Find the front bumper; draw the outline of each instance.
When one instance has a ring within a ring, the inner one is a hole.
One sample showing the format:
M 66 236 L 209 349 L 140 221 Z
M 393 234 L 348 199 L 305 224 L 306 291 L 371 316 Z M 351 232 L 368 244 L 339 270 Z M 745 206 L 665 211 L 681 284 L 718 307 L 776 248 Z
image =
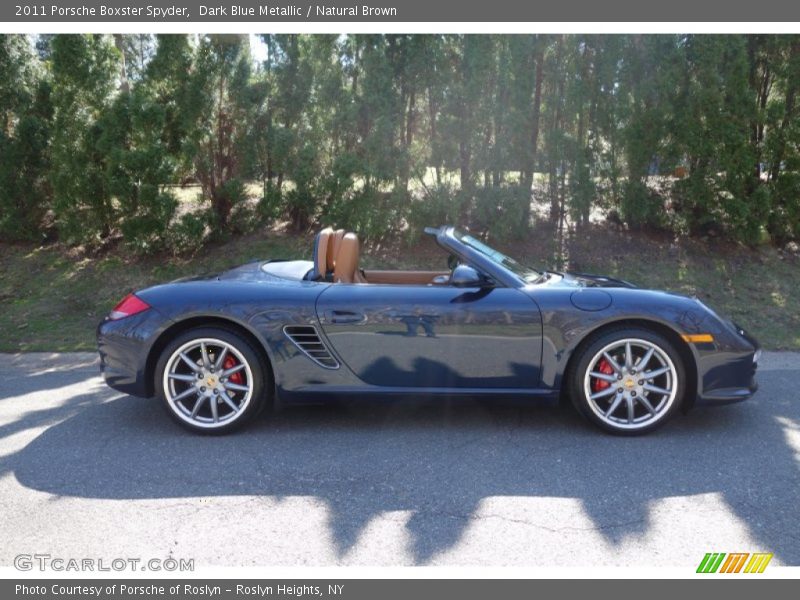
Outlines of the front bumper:
M 758 384 L 755 377 L 761 352 L 754 343 L 754 350 L 733 357 L 728 354 L 709 356 L 703 362 L 706 368 L 702 374 L 702 390 L 698 395 L 696 405 L 723 405 L 741 402 L 753 396 L 758 389 Z
M 750 386 L 745 388 L 723 388 L 699 395 L 696 405 L 700 406 L 723 405 L 737 403 L 748 399 L 757 391 L 758 387 L 757 381 L 753 380 Z

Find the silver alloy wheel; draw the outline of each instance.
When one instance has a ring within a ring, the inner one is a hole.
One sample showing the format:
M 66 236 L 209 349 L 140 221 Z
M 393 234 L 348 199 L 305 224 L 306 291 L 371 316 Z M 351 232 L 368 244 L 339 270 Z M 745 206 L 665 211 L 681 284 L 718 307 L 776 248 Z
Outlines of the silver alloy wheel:
M 675 401 L 678 390 L 678 375 L 674 364 L 666 352 L 656 344 L 643 339 L 627 338 L 610 343 L 600 350 L 591 360 L 584 376 L 584 392 L 588 405 L 597 417 L 614 428 L 634 430 L 649 426 L 663 418 Z
M 218 428 L 233 422 L 243 414 L 252 400 L 253 390 L 253 374 L 249 364 L 241 352 L 228 342 L 213 338 L 198 338 L 185 343 L 172 353 L 165 366 L 162 384 L 169 408 L 181 419 L 194 426 L 209 429 Z

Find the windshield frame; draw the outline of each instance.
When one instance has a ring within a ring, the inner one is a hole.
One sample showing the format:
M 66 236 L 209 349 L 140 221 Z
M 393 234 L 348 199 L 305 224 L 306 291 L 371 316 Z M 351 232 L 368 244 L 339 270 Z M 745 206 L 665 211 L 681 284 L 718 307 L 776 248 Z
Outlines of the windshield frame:
M 518 288 L 527 286 L 542 278 L 543 273 L 520 263 L 514 259 L 485 244 L 473 236 L 453 226 L 443 226 L 437 229 L 427 227 L 425 232 L 436 236 L 437 243 L 445 250 L 488 275 L 498 284 L 508 287 Z M 467 236 L 478 244 L 472 245 L 464 240 Z M 500 257 L 507 259 L 506 263 L 496 260 Z M 521 269 L 525 272 L 514 272 Z
M 470 248 L 482 254 L 492 261 L 500 267 L 512 273 L 524 283 L 529 284 L 539 280 L 542 276 L 542 272 L 522 264 L 515 259 L 497 250 L 471 235 L 456 228 L 454 228 L 452 235 L 461 243 Z

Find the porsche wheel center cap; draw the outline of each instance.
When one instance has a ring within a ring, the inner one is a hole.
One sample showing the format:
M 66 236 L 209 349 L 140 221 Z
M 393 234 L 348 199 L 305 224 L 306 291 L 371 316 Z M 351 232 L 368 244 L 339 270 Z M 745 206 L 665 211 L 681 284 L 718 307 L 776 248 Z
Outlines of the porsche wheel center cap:
M 198 392 L 207 396 L 211 396 L 220 393 L 223 389 L 223 385 L 218 374 L 213 373 L 208 370 L 203 369 L 197 374 L 197 378 L 194 385 Z
M 626 388 L 630 390 L 636 386 L 636 382 L 633 379 L 629 378 L 625 380 L 624 384 Z

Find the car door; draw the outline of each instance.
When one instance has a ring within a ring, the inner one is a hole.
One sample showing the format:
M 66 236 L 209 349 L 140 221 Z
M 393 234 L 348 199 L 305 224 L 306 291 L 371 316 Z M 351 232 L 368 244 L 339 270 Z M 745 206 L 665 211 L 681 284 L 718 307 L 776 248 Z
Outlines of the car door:
M 539 308 L 532 299 L 516 289 L 501 287 L 458 288 L 449 286 L 419 285 L 333 284 L 318 297 L 316 308 L 321 327 L 338 356 L 364 382 L 377 386 L 425 388 L 534 388 L 538 387 L 542 345 L 542 323 Z

